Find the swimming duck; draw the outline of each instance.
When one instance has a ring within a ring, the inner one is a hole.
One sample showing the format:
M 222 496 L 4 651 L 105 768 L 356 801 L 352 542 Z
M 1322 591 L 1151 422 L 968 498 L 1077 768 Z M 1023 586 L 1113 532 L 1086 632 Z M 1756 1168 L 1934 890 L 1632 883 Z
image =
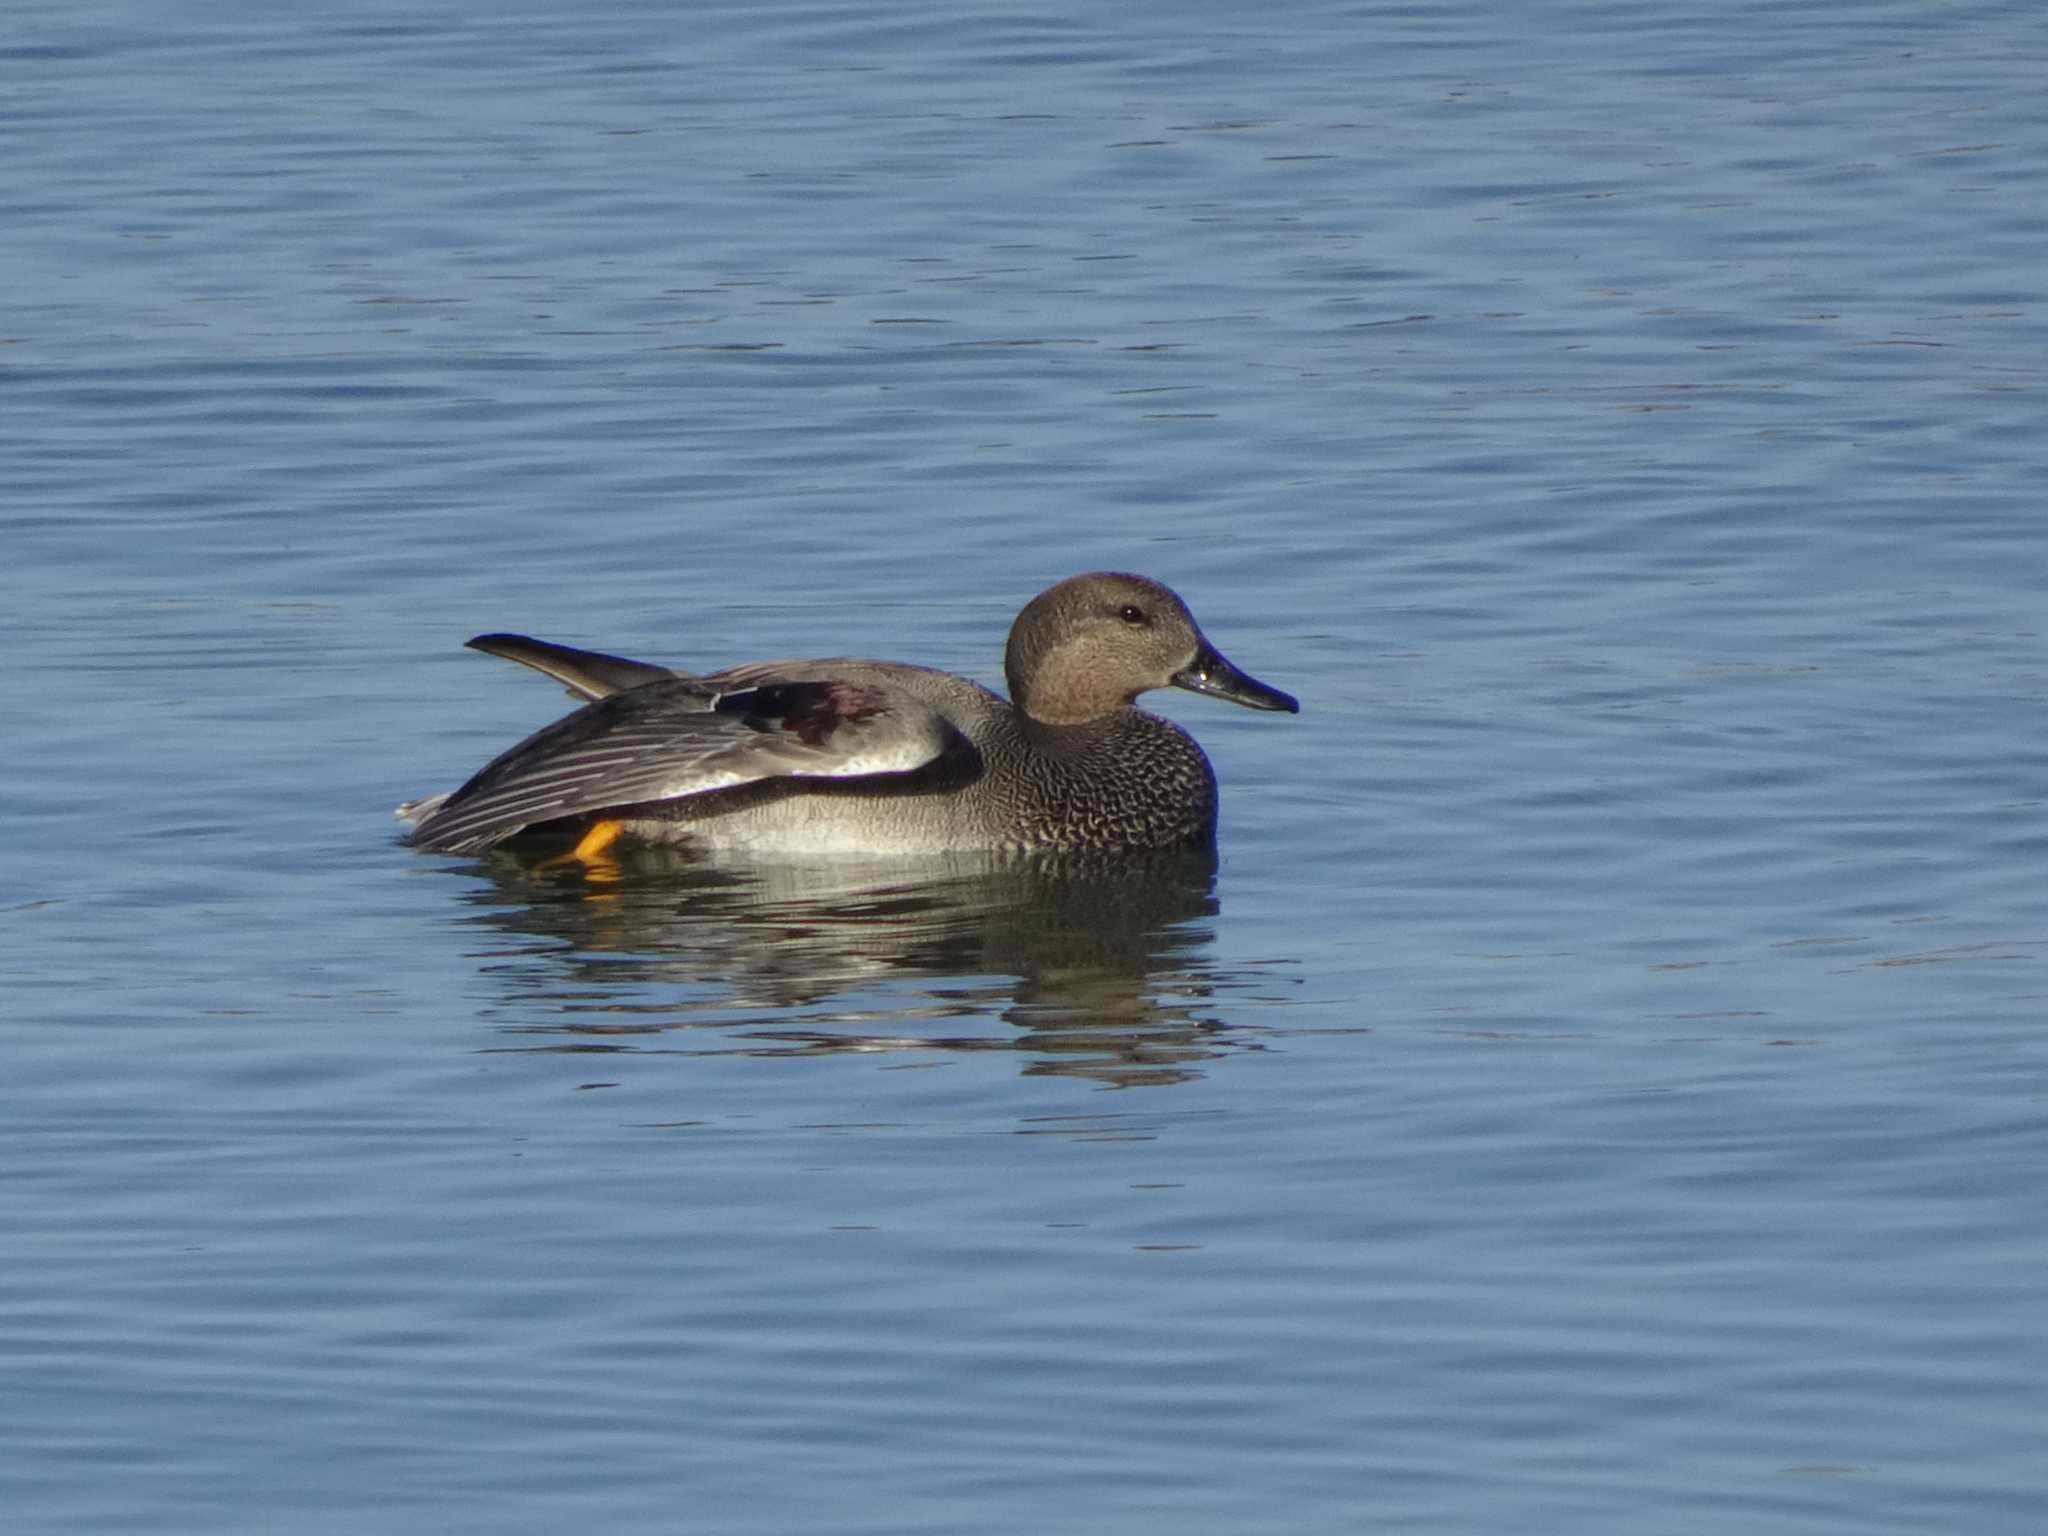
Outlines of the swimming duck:
M 1213 846 L 1218 802 L 1214 772 L 1201 748 L 1179 725 L 1134 707 L 1139 693 L 1170 685 L 1262 710 L 1298 712 L 1298 700 L 1239 671 L 1208 642 L 1178 594 L 1147 577 L 1103 571 L 1068 578 L 1030 600 L 1011 627 L 1004 661 L 1010 700 L 956 674 L 903 663 L 847 658 L 753 663 L 699 675 L 510 634 L 479 635 L 468 646 L 536 668 L 589 702 L 501 754 L 455 791 L 399 807 L 413 847 L 444 853 L 475 853 L 531 832 L 575 838 L 575 857 L 594 858 L 618 840 L 766 854 L 925 854 L 982 851 L 1093 853 Z

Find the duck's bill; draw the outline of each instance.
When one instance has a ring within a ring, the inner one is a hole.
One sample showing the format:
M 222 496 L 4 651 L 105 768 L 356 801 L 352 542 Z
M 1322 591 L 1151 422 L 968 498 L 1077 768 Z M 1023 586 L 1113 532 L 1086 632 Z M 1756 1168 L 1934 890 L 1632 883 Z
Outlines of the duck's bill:
M 1193 662 L 1172 677 L 1172 685 L 1197 693 L 1213 696 L 1255 709 L 1299 713 L 1299 703 L 1293 696 L 1263 683 L 1241 671 L 1211 647 L 1204 646 Z

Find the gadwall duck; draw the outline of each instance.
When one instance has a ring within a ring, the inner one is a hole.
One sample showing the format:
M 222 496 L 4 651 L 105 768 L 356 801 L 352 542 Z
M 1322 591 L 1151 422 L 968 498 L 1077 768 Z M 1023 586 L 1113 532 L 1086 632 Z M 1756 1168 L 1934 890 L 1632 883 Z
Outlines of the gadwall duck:
M 1119 572 L 1070 577 L 1032 599 L 1013 623 L 1005 655 L 1010 701 L 963 677 L 915 665 L 848 658 L 752 663 L 703 676 L 503 633 L 475 637 L 468 646 L 536 668 L 590 702 L 498 756 L 457 790 L 399 808 L 416 848 L 470 854 L 531 832 L 576 839 L 575 857 L 593 859 L 617 839 L 766 854 L 926 854 L 968 851 L 1105 852 L 1213 846 L 1217 809 L 1216 778 L 1200 746 L 1176 724 L 1133 706 L 1140 692 L 1171 685 L 1263 710 L 1299 712 L 1296 699 L 1239 671 L 1207 641 L 1183 601 L 1162 583 Z

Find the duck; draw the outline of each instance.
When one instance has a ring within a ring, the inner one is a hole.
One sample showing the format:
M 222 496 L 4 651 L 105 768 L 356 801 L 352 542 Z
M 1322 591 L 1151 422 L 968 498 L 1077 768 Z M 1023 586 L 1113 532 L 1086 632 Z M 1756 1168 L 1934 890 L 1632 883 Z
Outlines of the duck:
M 1214 848 L 1219 804 L 1215 772 L 1199 744 L 1176 723 L 1136 707 L 1139 694 L 1170 686 L 1262 711 L 1299 713 L 1298 699 L 1239 670 L 1208 641 L 1181 596 L 1153 578 L 1102 570 L 1066 578 L 1029 600 L 1013 622 L 1004 654 L 1008 699 L 963 676 L 915 664 L 845 657 L 748 663 L 701 675 L 509 633 L 477 635 L 468 647 L 528 666 L 560 682 L 584 704 L 498 755 L 455 790 L 399 806 L 412 848 L 466 856 L 541 836 L 574 843 L 571 856 L 588 862 L 638 844 L 757 856 L 1112 853 Z

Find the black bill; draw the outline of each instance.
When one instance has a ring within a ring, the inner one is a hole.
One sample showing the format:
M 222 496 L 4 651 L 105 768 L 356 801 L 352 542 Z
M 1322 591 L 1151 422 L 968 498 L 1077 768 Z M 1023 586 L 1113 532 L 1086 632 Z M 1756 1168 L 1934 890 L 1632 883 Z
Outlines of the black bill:
M 1172 685 L 1192 692 L 1213 696 L 1255 709 L 1298 713 L 1300 706 L 1293 696 L 1263 683 L 1238 669 L 1211 646 L 1204 644 L 1194 661 L 1171 677 Z

